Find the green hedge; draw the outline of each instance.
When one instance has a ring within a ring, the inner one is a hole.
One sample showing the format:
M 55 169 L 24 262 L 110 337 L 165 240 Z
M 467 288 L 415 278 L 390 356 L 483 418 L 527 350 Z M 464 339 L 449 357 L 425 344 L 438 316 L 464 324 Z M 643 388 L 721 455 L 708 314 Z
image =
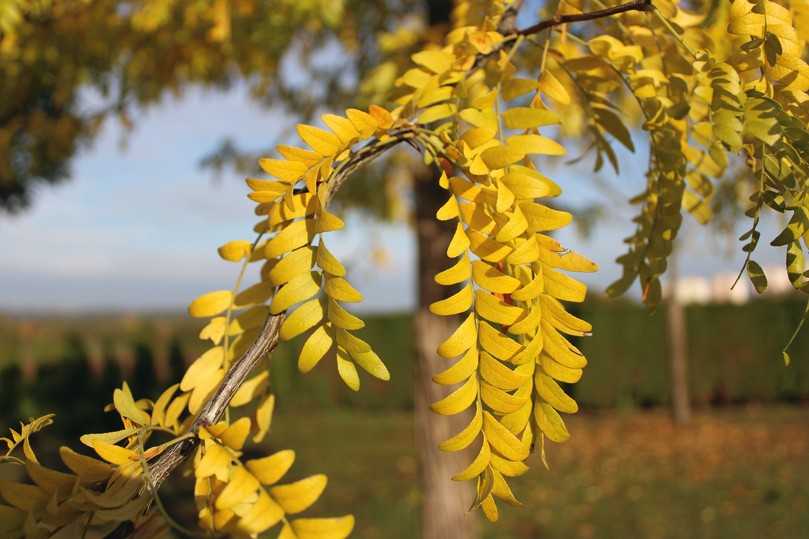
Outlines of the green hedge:
M 6 424 L 15 419 L 59 409 L 66 432 L 73 431 L 73 419 L 84 431 L 89 415 L 110 400 L 112 389 L 124 375 L 138 396 L 156 397 L 160 389 L 180 377 L 185 365 L 203 350 L 204 344 L 196 339 L 199 323 L 176 317 L 159 317 L 62 320 L 0 320 L 0 420 Z M 803 308 L 800 298 L 776 300 L 758 300 L 740 307 L 728 305 L 690 306 L 686 310 L 689 345 L 689 372 L 692 400 L 698 405 L 758 401 L 792 401 L 809 399 L 809 327 L 792 346 L 792 367 L 783 366 L 780 350 L 799 321 Z M 664 306 L 653 312 L 630 302 L 592 301 L 579 308 L 578 314 L 593 323 L 595 335 L 577 341 L 590 360 L 582 381 L 569 389 L 585 409 L 665 405 L 669 399 Z M 363 375 L 360 393 L 350 391 L 338 380 L 335 367 L 324 362 L 308 375 L 299 374 L 296 364 L 298 345 L 282 344 L 272 358 L 271 381 L 281 409 L 301 407 L 360 407 L 378 411 L 412 408 L 412 367 L 413 347 L 409 314 L 367 317 L 368 327 L 359 334 L 376 348 L 391 370 L 392 380 L 386 384 Z M 110 419 L 98 418 L 99 426 Z M 72 402 L 66 410 L 63 402 Z

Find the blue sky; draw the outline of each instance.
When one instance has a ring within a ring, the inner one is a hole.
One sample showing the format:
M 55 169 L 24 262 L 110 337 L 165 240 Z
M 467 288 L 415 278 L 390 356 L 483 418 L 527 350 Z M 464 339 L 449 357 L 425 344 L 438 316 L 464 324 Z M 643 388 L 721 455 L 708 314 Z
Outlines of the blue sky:
M 250 239 L 254 217 L 242 178 L 230 171 L 216 182 L 209 171 L 199 169 L 199 160 L 226 135 L 245 148 L 268 147 L 291 121 L 282 114 L 253 104 L 243 86 L 224 92 L 193 90 L 139 114 L 134 131 L 125 136 L 117 122 L 108 122 L 94 144 L 75 159 L 71 181 L 37 191 L 32 209 L 18 216 L 0 215 L 0 243 L 6 247 L 0 258 L 0 310 L 69 311 L 113 309 L 181 309 L 197 294 L 212 289 L 231 287 L 237 267 L 219 260 L 214 249 L 229 239 Z M 349 262 L 354 281 L 366 295 L 366 310 L 399 310 L 411 307 L 415 289 L 413 237 L 405 225 L 381 225 L 355 214 L 347 217 L 347 231 L 332 235 L 329 246 Z M 613 260 L 622 250 L 621 240 L 631 229 L 631 210 L 627 204 L 613 204 L 593 183 L 589 165 L 571 170 L 552 166 L 545 171 L 563 186 L 565 204 L 609 203 L 608 217 L 590 238 L 581 238 L 571 228 L 559 236 L 566 246 L 585 253 L 601 265 L 602 271 L 586 279 L 597 293 L 620 273 Z M 726 239 L 706 238 L 705 230 L 690 223 L 684 231 L 683 275 L 710 275 L 718 271 L 736 271 L 742 261 L 739 246 Z M 624 153 L 622 175 L 601 178 L 626 195 L 638 192 L 646 158 Z M 391 261 L 383 267 L 374 266 L 362 256 L 361 244 L 373 239 L 385 246 Z M 759 260 L 764 264 L 782 264 L 783 253 L 769 249 L 763 240 Z

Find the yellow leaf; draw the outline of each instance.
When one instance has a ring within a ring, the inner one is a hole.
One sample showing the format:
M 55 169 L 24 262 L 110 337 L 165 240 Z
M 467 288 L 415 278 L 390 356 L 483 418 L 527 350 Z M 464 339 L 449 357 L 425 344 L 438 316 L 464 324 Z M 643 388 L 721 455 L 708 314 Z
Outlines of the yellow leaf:
M 499 517 L 499 513 L 493 498 L 491 494 L 481 502 L 481 509 L 483 510 L 484 514 L 488 521 L 493 523 L 498 521 Z
M 375 118 L 366 112 L 356 109 L 349 109 L 345 112 L 347 116 L 359 133 L 362 138 L 366 138 L 372 135 L 376 131 L 378 124 Z
M 558 443 L 562 443 L 568 440 L 570 435 L 565 425 L 563 420 L 555 409 L 551 406 L 545 403 L 538 403 L 534 410 L 534 416 L 537 424 L 546 437 L 552 441 Z
M 303 124 L 296 125 L 297 132 L 301 139 L 309 145 L 317 153 L 324 156 L 332 156 L 339 152 L 342 148 L 340 141 L 335 135 L 319 128 Z
M 324 292 L 331 298 L 338 301 L 347 302 L 357 302 L 362 301 L 363 297 L 361 293 L 354 288 L 348 281 L 343 278 L 326 276 L 325 283 L 323 287 Z
M 252 401 L 255 396 L 263 389 L 269 377 L 269 372 L 265 370 L 245 381 L 237 391 L 231 400 L 230 407 L 237 407 L 245 405 Z
M 465 281 L 472 275 L 472 266 L 470 263 L 468 255 L 464 254 L 453 266 L 435 275 L 434 279 L 436 283 L 447 286 Z
M 482 290 L 477 290 L 475 294 L 475 309 L 479 316 L 495 323 L 506 325 L 510 325 L 517 321 L 524 311 L 522 308 L 506 304 L 493 295 Z
M 260 305 L 267 301 L 272 296 L 273 290 L 272 284 L 268 282 L 259 282 L 239 292 L 234 299 L 234 307 L 241 308 L 253 305 Z
M 505 100 L 510 101 L 537 89 L 538 85 L 537 81 L 531 79 L 511 78 L 503 83 L 502 88 L 502 95 Z
M 339 261 L 326 247 L 322 237 L 317 250 L 316 261 L 318 266 L 325 272 L 336 277 L 342 277 L 345 275 L 346 271 L 344 267 Z
M 376 378 L 385 381 L 390 380 L 390 374 L 387 368 L 377 354 L 372 350 L 365 351 L 367 352 L 352 353 L 351 356 L 357 364 L 359 364 L 367 373 Z
M 204 401 L 209 395 L 218 385 L 224 376 L 225 370 L 221 368 L 209 374 L 200 378 L 194 387 L 188 402 L 188 409 L 191 414 L 196 414 L 204 403 Z
M 569 224 L 572 220 L 572 216 L 570 213 L 549 208 L 543 205 L 532 203 L 525 203 L 520 206 L 528 220 L 529 226 L 529 232 L 540 232 L 554 230 L 561 228 Z
M 570 104 L 570 97 L 566 89 L 553 73 L 549 70 L 545 69 L 542 74 L 539 81 L 539 89 L 550 98 L 561 105 L 566 105 Z
M 500 414 L 508 414 L 518 411 L 529 398 L 520 396 L 518 391 L 513 394 L 508 393 L 484 381 L 480 385 L 480 394 L 483 401 L 486 405 L 494 411 Z
M 476 347 L 472 346 L 463 356 L 463 357 L 447 369 L 431 377 L 435 383 L 446 385 L 453 385 L 465 381 L 474 373 L 478 366 L 478 351 Z
M 297 539 L 344 539 L 350 535 L 354 526 L 354 518 L 351 514 L 342 517 L 326 518 L 309 518 L 293 520 L 289 523 Z
M 324 122 L 337 136 L 342 146 L 347 147 L 358 138 L 360 134 L 349 119 L 332 114 L 324 114 L 321 118 Z
M 492 467 L 503 475 L 510 477 L 517 477 L 525 474 L 530 469 L 523 462 L 517 461 L 512 461 L 503 458 L 493 453 L 492 458 Z
M 60 456 L 65 465 L 85 483 L 92 483 L 107 480 L 112 473 L 113 468 L 105 462 L 80 454 L 65 446 L 61 446 L 59 450 Z
M 256 499 L 259 486 L 258 480 L 248 471 L 241 466 L 236 466 L 233 471 L 227 483 L 221 493 L 216 497 L 215 506 L 219 510 L 232 508 L 240 503 L 249 503 Z
M 329 332 L 321 325 L 308 337 L 303 346 L 298 361 L 298 367 L 301 372 L 306 373 L 316 366 L 322 358 L 331 348 L 333 343 L 333 339 Z
M 470 348 L 475 345 L 477 337 L 476 319 L 474 313 L 470 313 L 466 318 L 453 333 L 452 335 L 439 345 L 437 351 L 440 356 L 449 359 L 456 357 Z
M 268 277 L 272 284 L 279 286 L 288 282 L 294 278 L 311 270 L 314 258 L 314 252 L 310 247 L 306 246 L 290 252 L 276 263 L 269 272 Z
M 530 129 L 542 126 L 555 124 L 559 123 L 559 118 L 555 113 L 549 110 L 543 109 L 524 107 L 514 107 L 504 112 L 502 116 L 506 127 L 512 129 Z
M 521 386 L 528 378 L 520 373 L 509 368 L 487 352 L 480 353 L 480 374 L 483 379 L 494 386 L 504 390 L 514 390 Z
M 572 368 L 580 369 L 585 367 L 587 363 L 586 359 L 578 349 L 567 341 L 551 324 L 544 320 L 541 323 L 542 333 L 544 337 L 544 346 L 543 351 L 553 358 L 557 362 L 567 367 Z
M 242 449 L 249 433 L 251 425 L 251 421 L 249 417 L 242 417 L 234 422 L 223 432 L 219 436 L 222 442 L 227 446 L 238 451 Z
M 218 248 L 218 252 L 221 258 L 227 261 L 237 262 L 245 258 L 250 255 L 252 249 L 252 245 L 249 241 L 243 240 L 234 240 L 229 242 L 228 242 Z
M 477 377 L 471 376 L 464 384 L 442 399 L 432 404 L 431 409 L 435 412 L 441 415 L 455 415 L 467 409 L 475 400 L 478 394 L 478 384 Z
M 535 386 L 537 394 L 552 407 L 561 412 L 568 413 L 576 413 L 578 410 L 578 406 L 574 399 L 568 396 L 555 380 L 540 371 L 535 374 Z
M 115 389 L 113 395 L 113 404 L 116 410 L 124 417 L 129 419 L 139 425 L 150 425 L 150 415 L 136 405 L 128 385 L 124 381 L 122 389 Z
M 289 340 L 310 329 L 317 324 L 323 319 L 324 313 L 323 308 L 319 299 L 315 298 L 302 304 L 298 307 L 290 314 L 288 314 L 281 327 L 279 333 L 282 340 Z
M 481 449 L 473 461 L 462 471 L 453 476 L 452 479 L 456 481 L 460 481 L 472 479 L 476 477 L 482 473 L 490 463 L 491 459 L 491 450 L 488 442 L 484 435 L 482 442 Z
M 437 210 L 436 214 L 436 218 L 441 221 L 446 221 L 452 219 L 457 218 L 459 214 L 459 209 L 456 197 L 452 194 L 447 201 L 442 207 Z
M 265 247 L 265 255 L 268 259 L 278 257 L 293 250 L 308 244 L 314 233 L 314 226 L 310 220 L 299 220 L 291 223 L 286 226 L 271 239 L 267 243 Z
M 275 402 L 275 395 L 269 395 L 257 408 L 255 417 L 256 421 L 256 432 L 252 439 L 254 443 L 260 443 L 264 439 L 270 428 Z
M 391 127 L 394 121 L 393 117 L 390 112 L 383 108 L 377 105 L 372 104 L 369 108 L 370 115 L 374 117 L 379 127 L 383 129 L 387 129 Z
M 188 369 L 181 380 L 180 387 L 181 391 L 189 391 L 202 383 L 202 381 L 212 375 L 216 370 L 220 368 L 224 359 L 224 349 L 220 346 L 209 349 L 198 358 L 192 364 Z
M 262 458 L 249 460 L 244 464 L 250 472 L 264 485 L 272 485 L 281 479 L 287 472 L 295 461 L 295 452 L 292 450 L 283 450 Z
M 315 232 L 321 233 L 339 230 L 344 228 L 344 222 L 339 217 L 333 214 L 322 208 L 318 213 L 314 221 L 315 223 Z
M 270 312 L 273 314 L 278 314 L 288 309 L 294 305 L 309 299 L 320 291 L 319 284 L 315 281 L 311 272 L 307 272 L 294 278 L 280 288 L 274 296 L 270 305 Z
M 524 446 L 520 440 L 497 420 L 490 412 L 484 410 L 483 417 L 483 430 L 487 439 L 496 452 L 508 459 L 514 461 L 520 461 L 526 459 L 529 454 L 530 447 Z
M 482 152 L 481 157 L 488 168 L 492 170 L 502 169 L 523 159 L 526 154 L 517 148 L 509 145 L 498 145 Z
M 452 67 L 454 60 L 454 56 L 452 52 L 440 50 L 425 50 L 412 55 L 412 60 L 418 65 L 425 67 L 434 73 L 438 75 L 442 74 L 447 71 Z
M 470 148 L 474 149 L 492 140 L 496 136 L 497 132 L 496 130 L 488 127 L 476 127 L 465 132 L 461 139 L 468 144 Z
M 525 154 L 537 154 L 557 156 L 565 155 L 566 151 L 565 148 L 557 142 L 549 138 L 540 135 L 532 134 L 526 135 L 518 135 L 512 136 L 507 139 L 507 145 L 516 151 Z
M 506 336 L 485 321 L 479 321 L 479 343 L 482 348 L 500 360 L 507 361 L 516 355 L 523 347 L 522 345 L 513 339 Z
M 92 447 L 101 458 L 110 463 L 119 466 L 130 463 L 137 460 L 137 453 L 129 449 L 99 440 L 95 440 Z
M 461 313 L 469 310 L 472 305 L 473 296 L 471 284 L 466 284 L 460 291 L 445 299 L 433 303 L 428 307 L 431 313 L 441 316 L 449 316 Z
M 424 110 L 424 111 L 418 118 L 418 123 L 426 124 L 447 118 L 454 115 L 457 111 L 456 105 L 449 103 L 443 103 L 441 104 L 434 105 Z
M 317 474 L 293 483 L 271 487 L 270 492 L 271 496 L 278 502 L 287 514 L 293 514 L 298 513 L 307 509 L 319 498 L 326 486 L 327 482 L 327 477 L 321 474 Z
M 233 298 L 232 292 L 227 290 L 218 290 L 220 291 L 209 292 L 198 297 L 191 303 L 188 309 L 190 316 L 198 318 L 204 318 L 214 316 L 220 313 L 226 309 L 231 305 Z
M 365 325 L 363 321 L 349 312 L 337 302 L 330 298 L 328 300 L 328 311 L 327 318 L 335 327 L 348 330 L 357 330 L 363 328 Z
M 259 160 L 260 167 L 267 173 L 272 175 L 285 182 L 293 183 L 300 179 L 307 170 L 307 165 L 301 162 L 297 161 L 281 160 L 264 158 Z
M 581 302 L 585 299 L 586 291 L 586 286 L 582 283 L 566 275 L 546 267 L 547 268 L 543 268 L 544 282 L 544 289 L 545 293 L 555 298 L 566 301 L 577 302 Z
M 446 253 L 449 258 L 454 258 L 465 252 L 469 247 L 470 241 L 464 230 L 464 228 L 460 221 L 456 224 L 456 230 L 447 249 Z
M 522 199 L 531 199 L 558 195 L 560 189 L 556 184 L 544 176 L 535 171 L 526 167 L 519 167 L 515 166 L 510 169 L 509 173 L 502 178 L 502 182 L 508 187 L 517 198 Z M 521 209 L 525 210 L 521 204 Z
M 247 511 L 241 514 L 236 526 L 239 531 L 245 531 L 249 534 L 254 535 L 263 532 L 276 525 L 284 515 L 284 511 L 263 489 L 259 489 L 258 499 Z M 222 526 L 216 526 L 216 529 L 222 529 Z
M 583 373 L 583 369 L 575 369 L 567 367 L 555 361 L 548 355 L 544 353 L 540 355 L 539 362 L 544 372 L 554 379 L 566 383 L 577 383 L 581 378 Z
M 227 481 L 230 474 L 230 469 L 231 455 L 225 448 L 214 441 L 210 440 L 205 443 L 199 450 L 202 456 L 195 468 L 195 475 L 199 478 L 205 478 L 210 476 L 214 476 L 221 481 Z
M 360 386 L 360 381 L 356 367 L 352 361 L 344 357 L 340 350 L 338 349 L 336 356 L 337 367 L 339 376 L 348 387 L 354 391 L 358 391 Z
M 472 265 L 472 273 L 475 283 L 480 286 L 495 293 L 507 294 L 512 292 L 520 286 L 520 280 L 505 274 L 495 267 L 481 260 L 476 260 Z
M 481 431 L 483 422 L 482 415 L 482 408 L 480 404 L 476 404 L 475 413 L 470 423 L 455 435 L 440 443 L 439 447 L 442 451 L 453 452 L 461 451 L 470 445 L 477 437 Z

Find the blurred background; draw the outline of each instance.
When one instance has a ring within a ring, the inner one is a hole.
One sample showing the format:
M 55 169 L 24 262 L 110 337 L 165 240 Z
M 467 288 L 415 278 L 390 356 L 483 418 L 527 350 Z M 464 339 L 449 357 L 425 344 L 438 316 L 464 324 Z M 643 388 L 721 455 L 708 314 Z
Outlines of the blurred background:
M 445 34 L 451 2 L 195 0 L 0 1 L 0 245 L 0 428 L 29 417 L 58 410 L 56 424 L 38 440 L 45 454 L 85 433 L 115 428 L 114 418 L 99 411 L 125 378 L 137 396 L 155 398 L 201 352 L 200 323 L 184 316 L 185 305 L 200 292 L 231 286 L 237 270 L 217 258 L 214 248 L 231 239 L 247 239 L 255 218 L 242 177 L 256 173 L 254 160 L 280 142 L 295 143 L 294 125 L 332 109 L 383 101 L 410 53 Z M 809 536 L 809 339 L 804 331 L 791 347 L 792 364 L 786 368 L 780 351 L 800 321 L 806 299 L 792 294 L 779 251 L 762 245 L 757 256 L 771 280 L 768 292 L 758 297 L 745 280 L 730 290 L 744 257 L 737 239 L 748 225 L 727 200 L 737 194 L 719 184 L 713 223 L 705 227 L 686 217 L 664 303 L 652 312 L 638 303 L 636 290 L 619 300 L 607 300 L 602 290 L 621 273 L 613 259 L 623 252 L 622 238 L 632 232 L 630 197 L 643 189 L 647 153 L 642 134 L 633 132 L 636 153 L 615 149 L 621 168 L 594 171 L 591 157 L 572 165 L 559 158 L 538 163 L 565 191 L 560 203 L 580 225 L 559 234 L 560 241 L 597 261 L 602 270 L 584 279 L 591 287 L 588 302 L 573 309 L 594 325 L 594 335 L 576 343 L 590 359 L 582 382 L 569 388 L 583 410 L 570 420 L 571 442 L 549 448 L 550 471 L 534 460 L 532 470 L 514 486 L 526 509 L 505 508 L 499 525 L 480 524 L 479 535 L 488 538 L 800 538 Z M 326 514 L 356 513 L 358 538 L 418 538 L 423 496 L 414 437 L 414 392 L 419 388 L 412 321 L 420 306 L 419 244 L 443 239 L 418 237 L 414 231 L 424 194 L 420 192 L 418 158 L 406 152 L 394 155 L 354 179 L 337 200 L 348 226 L 330 241 L 364 295 L 365 338 L 375 347 L 393 374 L 389 384 L 367 380 L 358 394 L 347 391 L 332 368 L 322 365 L 305 377 L 296 370 L 296 345 L 283 345 L 273 355 L 271 381 L 279 402 L 268 446 L 298 450 L 297 473 L 326 472 L 331 483 L 316 511 Z M 533 22 L 555 7 L 554 2 L 526 2 L 518 21 Z M 178 486 L 164 492 L 181 519 L 193 519 Z M 779 223 L 763 222 L 762 236 L 773 237 Z M 572 141 L 570 158 L 583 151 Z

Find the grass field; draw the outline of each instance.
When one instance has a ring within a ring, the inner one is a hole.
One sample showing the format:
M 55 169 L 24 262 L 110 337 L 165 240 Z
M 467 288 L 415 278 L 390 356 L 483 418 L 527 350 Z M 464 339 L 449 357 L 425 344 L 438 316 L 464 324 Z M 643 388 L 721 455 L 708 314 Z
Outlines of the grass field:
M 698 413 L 692 426 L 674 429 L 664 411 L 580 415 L 569 421 L 573 437 L 566 445 L 549 447 L 550 471 L 544 469 L 534 457 L 532 472 L 516 481 L 515 492 L 525 504 L 524 508 L 502 507 L 500 524 L 482 526 L 486 539 L 627 538 L 670 539 L 769 538 L 792 539 L 809 538 L 809 407 L 750 407 Z M 330 483 L 316 510 L 323 515 L 354 512 L 358 520 L 355 538 L 411 539 L 418 536 L 417 525 L 419 501 L 418 470 L 413 448 L 411 416 L 405 413 L 377 415 L 369 413 L 333 412 L 302 415 L 282 414 L 275 418 L 271 438 L 273 449 L 292 447 L 299 453 L 295 469 L 298 474 L 323 472 L 329 475 Z

